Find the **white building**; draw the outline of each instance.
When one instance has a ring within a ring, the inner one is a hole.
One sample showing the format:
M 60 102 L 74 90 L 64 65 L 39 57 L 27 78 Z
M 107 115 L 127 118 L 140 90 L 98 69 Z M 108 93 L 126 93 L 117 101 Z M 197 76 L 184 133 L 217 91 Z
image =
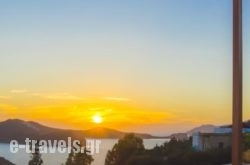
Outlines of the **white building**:
M 214 133 L 232 133 L 232 128 L 230 127 L 218 127 L 214 129 Z M 242 132 L 245 133 L 250 133 L 250 128 L 242 128 Z
M 199 151 L 203 151 L 214 148 L 225 148 L 231 146 L 231 134 L 229 133 L 201 133 L 197 132 L 199 133 L 194 133 L 192 137 L 192 147 L 197 150 Z

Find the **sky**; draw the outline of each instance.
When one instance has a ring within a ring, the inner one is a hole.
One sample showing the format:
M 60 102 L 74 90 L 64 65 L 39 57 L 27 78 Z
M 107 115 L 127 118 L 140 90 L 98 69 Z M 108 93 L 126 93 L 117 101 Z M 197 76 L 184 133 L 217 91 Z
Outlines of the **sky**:
M 100 126 L 127 131 L 147 132 L 157 135 L 163 135 L 175 132 L 185 131 L 195 126 L 208 123 L 218 125 L 231 123 L 232 97 L 232 5 L 231 0 L 189 0 L 181 1 L 171 0 L 119 1 L 111 0 L 81 1 L 51 0 L 35 1 L 30 0 L 24 1 L 13 0 L 0 2 L 0 73 L 1 77 L 0 86 L 0 121 L 12 118 L 37 121 L 46 125 L 63 128 L 84 129 Z M 250 86 L 249 64 L 250 60 L 250 19 L 250 1 L 245 0 L 243 17 L 244 51 L 244 120 L 250 119 Z M 103 121 L 98 124 L 92 121 L 94 116 L 100 116 Z

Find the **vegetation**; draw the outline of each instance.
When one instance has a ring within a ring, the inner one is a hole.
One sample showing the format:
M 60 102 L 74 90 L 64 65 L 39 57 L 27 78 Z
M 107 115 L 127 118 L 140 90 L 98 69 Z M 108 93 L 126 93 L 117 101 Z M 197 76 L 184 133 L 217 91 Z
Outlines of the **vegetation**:
M 246 133 L 247 134 L 244 134 L 243 139 L 244 145 L 243 143 L 244 148 L 243 146 L 244 150 L 245 151 L 250 149 L 250 133 Z
M 128 134 L 122 139 L 117 142 L 114 146 L 108 153 L 106 157 L 105 165 L 155 165 L 155 164 L 160 165 L 217 165 L 229 163 L 231 158 L 231 148 L 219 149 L 214 149 L 202 152 L 195 151 L 192 147 L 191 143 L 191 139 L 182 141 L 178 141 L 174 139 L 172 139 L 164 144 L 160 146 L 155 146 L 153 149 L 149 150 L 144 149 L 143 143 L 141 138 L 136 137 L 132 134 Z
M 250 133 L 246 133 L 248 134 L 244 134 L 243 139 L 243 143 L 244 141 L 243 146 L 244 151 L 243 154 L 243 160 L 248 163 L 250 163 Z
M 145 150 L 144 148 L 143 141 L 141 138 L 137 137 L 133 134 L 128 134 L 126 135 L 115 144 L 112 149 L 108 151 L 105 161 L 105 165 L 126 165 L 127 160 L 128 160 L 132 157 L 139 154 Z
M 73 150 L 72 148 L 71 152 L 70 152 L 66 162 L 65 165 L 91 165 L 91 164 L 94 160 L 92 156 L 87 154 L 86 149 L 83 149 L 83 152 L 75 152 L 74 148 Z
M 38 143 L 39 145 L 39 141 L 38 140 L 34 147 L 34 151 L 35 152 L 31 152 L 31 160 L 29 161 L 29 165 L 42 165 L 43 164 L 43 160 L 42 160 L 40 151 L 39 147 Z M 32 145 L 30 148 L 31 150 L 32 151 Z

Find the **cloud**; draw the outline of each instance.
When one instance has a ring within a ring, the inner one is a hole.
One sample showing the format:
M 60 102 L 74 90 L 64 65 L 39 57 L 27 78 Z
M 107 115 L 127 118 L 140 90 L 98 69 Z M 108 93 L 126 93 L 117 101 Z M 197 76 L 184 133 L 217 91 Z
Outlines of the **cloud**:
M 0 99 L 10 99 L 12 97 L 8 96 L 0 96 Z
M 130 101 L 131 99 L 130 98 L 116 97 L 105 97 L 102 99 L 110 101 Z
M 25 89 L 13 89 L 9 92 L 14 93 L 26 93 L 28 91 Z
M 30 95 L 35 96 L 43 96 L 39 93 L 30 93 Z
M 71 95 L 50 95 L 48 96 L 44 96 L 49 99 L 62 100 L 85 100 L 85 98 L 84 97 L 80 97 Z
M 57 100 L 84 100 L 87 98 L 72 95 L 66 94 L 47 94 L 35 93 L 31 93 L 32 96 L 37 96 L 48 99 Z

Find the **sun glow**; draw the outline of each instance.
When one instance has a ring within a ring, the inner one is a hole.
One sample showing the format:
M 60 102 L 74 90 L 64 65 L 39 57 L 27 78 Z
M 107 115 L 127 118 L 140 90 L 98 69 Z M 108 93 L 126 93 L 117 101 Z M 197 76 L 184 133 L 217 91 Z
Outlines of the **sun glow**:
M 93 122 L 97 124 L 98 124 L 102 123 L 103 119 L 100 115 L 94 115 L 92 118 Z

